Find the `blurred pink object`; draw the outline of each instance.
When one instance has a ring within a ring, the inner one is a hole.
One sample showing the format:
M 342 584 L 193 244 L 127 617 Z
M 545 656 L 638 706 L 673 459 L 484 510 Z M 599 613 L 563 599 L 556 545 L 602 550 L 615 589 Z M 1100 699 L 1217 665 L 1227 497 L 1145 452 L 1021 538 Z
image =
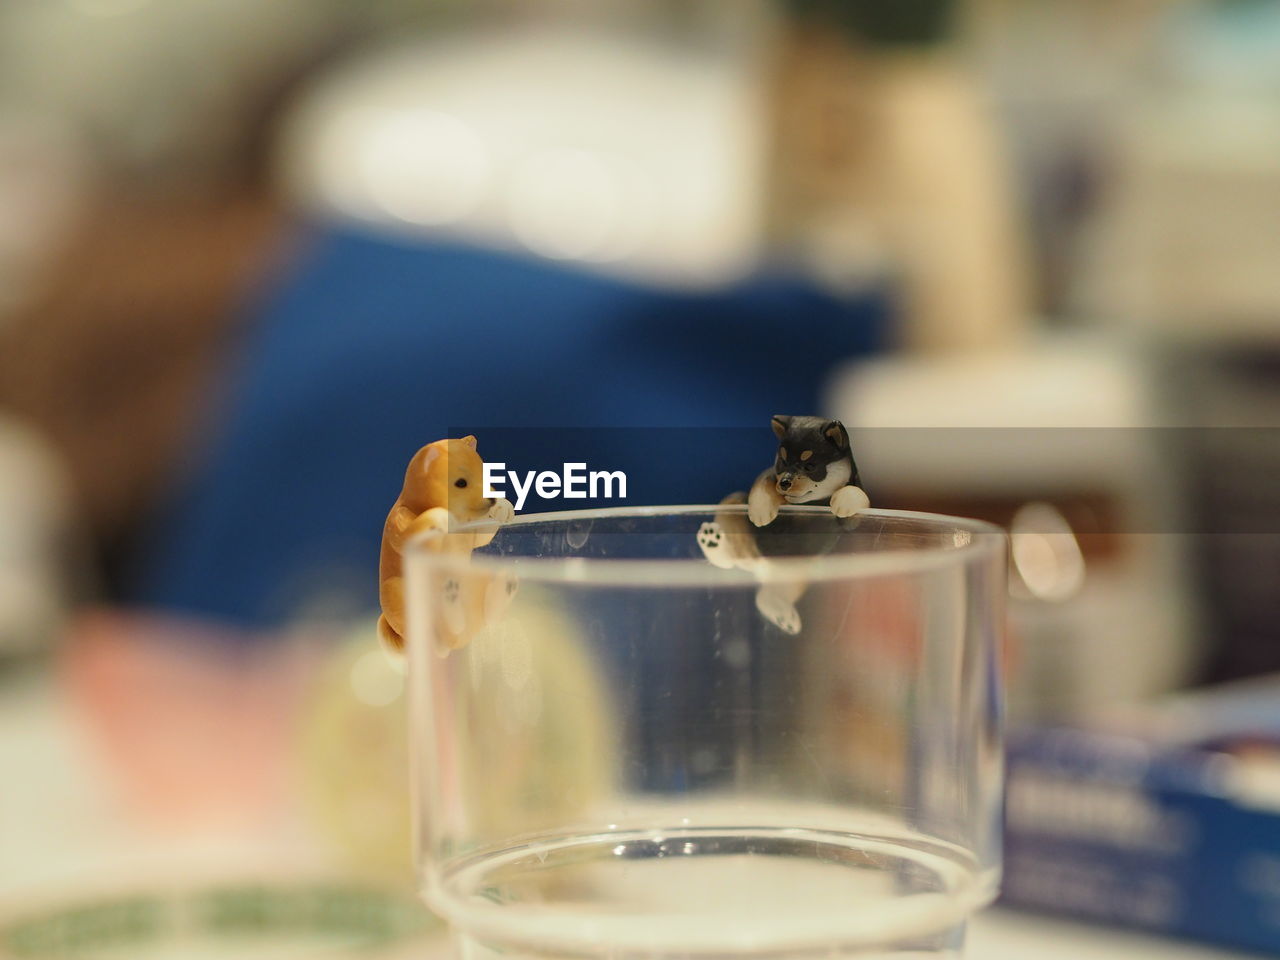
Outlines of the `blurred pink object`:
M 159 615 L 98 610 L 81 615 L 71 625 L 60 672 L 89 744 L 103 760 L 105 771 L 134 813 L 170 825 L 259 822 L 282 808 L 296 782 L 292 760 L 295 722 L 306 683 L 317 657 L 298 642 L 239 634 L 227 628 Z

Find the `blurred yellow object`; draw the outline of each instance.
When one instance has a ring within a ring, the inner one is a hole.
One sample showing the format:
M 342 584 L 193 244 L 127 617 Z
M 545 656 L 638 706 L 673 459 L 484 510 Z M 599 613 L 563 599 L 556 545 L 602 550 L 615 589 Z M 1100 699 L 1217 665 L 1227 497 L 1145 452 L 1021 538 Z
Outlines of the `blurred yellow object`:
M 527 831 L 534 822 L 551 829 L 580 820 L 607 795 L 615 779 L 608 758 L 615 751 L 610 745 L 617 735 L 601 678 L 585 654 L 579 626 L 532 587 L 522 586 L 516 615 L 479 633 L 468 650 L 465 669 L 475 694 L 454 707 L 455 722 L 475 732 L 465 743 L 465 754 L 456 758 L 457 771 L 477 836 L 504 836 Z M 470 722 L 462 711 L 502 718 L 501 724 Z
M 531 590 L 521 594 L 520 614 L 481 631 L 467 648 L 439 664 L 441 669 L 465 669 L 476 694 L 466 705 L 470 711 L 503 718 L 502 725 L 471 724 L 472 729 L 488 732 L 468 740 L 465 755 L 454 759 L 456 774 L 463 784 L 487 783 L 487 790 L 471 792 L 476 804 L 468 810 L 481 835 L 504 835 L 513 823 L 527 827 L 533 810 L 536 820 L 555 827 L 577 820 L 611 789 L 613 773 L 606 759 L 614 734 L 603 685 L 585 656 L 575 624 Z M 334 844 L 343 860 L 363 875 L 408 879 L 411 859 L 408 723 L 402 660 L 383 652 L 373 627 L 362 624 L 331 656 L 302 711 L 300 756 L 303 802 L 324 839 Z M 554 677 L 554 690 L 538 679 Z
M 321 671 L 300 719 L 302 801 L 323 837 L 334 844 L 342 857 L 361 873 L 409 878 L 411 857 L 410 840 L 407 728 L 402 667 L 381 649 L 371 621 L 352 632 Z

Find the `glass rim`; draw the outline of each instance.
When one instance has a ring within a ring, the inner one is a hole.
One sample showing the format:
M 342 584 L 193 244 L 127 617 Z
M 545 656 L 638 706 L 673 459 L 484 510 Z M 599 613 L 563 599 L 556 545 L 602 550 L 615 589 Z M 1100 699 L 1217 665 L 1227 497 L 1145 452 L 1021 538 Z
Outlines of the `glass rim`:
M 478 572 L 511 573 L 528 582 L 622 586 L 723 587 L 778 582 L 821 582 L 913 574 L 984 560 L 1006 549 L 1007 533 L 997 525 L 979 520 L 915 511 L 868 509 L 858 514 L 869 518 L 915 522 L 938 533 L 953 532 L 955 545 L 889 549 L 853 554 L 768 558 L 750 569 L 716 567 L 701 556 L 673 559 L 624 559 L 565 557 L 504 557 L 422 549 L 430 534 L 418 534 L 406 546 L 405 555 L 415 567 L 438 572 Z M 449 533 L 468 533 L 577 520 L 726 514 L 747 515 L 747 505 L 684 504 L 680 505 L 621 507 L 522 514 L 501 525 L 490 519 L 461 524 Z M 789 515 L 831 515 L 828 506 L 784 505 L 779 512 Z

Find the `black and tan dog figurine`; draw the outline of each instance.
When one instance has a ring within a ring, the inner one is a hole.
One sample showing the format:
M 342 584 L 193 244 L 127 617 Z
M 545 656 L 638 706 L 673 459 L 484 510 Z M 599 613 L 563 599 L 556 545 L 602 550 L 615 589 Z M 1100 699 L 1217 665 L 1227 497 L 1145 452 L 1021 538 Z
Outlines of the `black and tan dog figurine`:
M 755 600 L 760 612 L 783 631 L 795 635 L 802 627 L 795 604 L 806 589 L 804 583 L 773 581 L 764 576 L 770 556 L 795 555 L 798 541 L 812 554 L 831 549 L 834 539 L 800 534 L 789 524 L 773 527 L 784 504 L 828 505 L 835 517 L 850 518 L 870 505 L 852 455 L 848 434 L 841 421 L 809 416 L 774 416 L 770 423 L 779 443 L 773 464 L 759 475 L 748 493 L 732 493 L 722 504 L 746 504 L 749 525 L 739 512 L 718 514 L 715 521 L 701 525 L 697 540 L 708 561 L 723 568 L 739 568 L 760 573 L 763 581 Z
M 774 464 L 757 478 L 747 497 L 748 513 L 752 523 L 759 527 L 773 523 L 782 504 L 828 504 L 836 517 L 849 517 L 869 506 L 869 499 L 861 487 L 857 467 L 852 455 L 847 432 L 840 421 L 808 416 L 773 416 L 771 426 L 779 442 Z

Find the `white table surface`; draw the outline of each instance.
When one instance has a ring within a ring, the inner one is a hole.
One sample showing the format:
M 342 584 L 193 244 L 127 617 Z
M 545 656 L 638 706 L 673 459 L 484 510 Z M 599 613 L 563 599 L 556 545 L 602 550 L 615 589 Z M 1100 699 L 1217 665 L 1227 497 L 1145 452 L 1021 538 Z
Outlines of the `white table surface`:
M 1102 928 L 994 907 L 980 915 L 971 923 L 966 957 L 970 960 L 1113 960 L 1239 960 L 1252 955 L 1218 949 L 1203 945 Z
M 48 902 L 50 891 L 101 890 L 126 865 L 133 883 L 172 874 L 176 863 L 185 879 L 218 872 L 264 859 L 258 837 L 229 843 L 223 838 L 166 839 L 164 843 L 147 843 L 105 804 L 92 782 L 93 764 L 85 757 L 83 743 L 45 677 L 20 682 L 0 680 L 0 846 L 0 911 L 6 914 L 29 902 Z M 972 922 L 967 955 L 972 960 L 1229 960 L 1247 956 L 1202 946 L 1084 925 L 996 908 L 983 913 Z M 274 857 L 296 870 L 315 866 L 322 859 L 276 837 Z M 442 942 L 430 960 L 446 957 L 449 951 Z

